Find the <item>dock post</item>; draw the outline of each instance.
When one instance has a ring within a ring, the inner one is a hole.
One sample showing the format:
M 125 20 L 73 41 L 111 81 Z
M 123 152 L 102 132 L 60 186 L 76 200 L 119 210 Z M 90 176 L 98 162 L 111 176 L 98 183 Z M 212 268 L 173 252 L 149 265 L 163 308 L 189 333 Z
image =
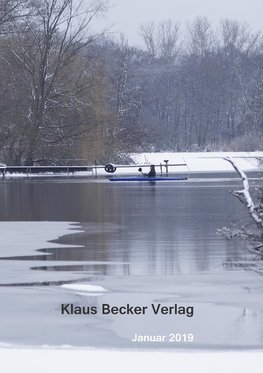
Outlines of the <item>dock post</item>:
M 184 157 L 183 158 L 183 159 L 188 170 L 188 174 L 187 178 L 191 177 L 190 176 L 191 171 L 190 170 L 188 165 Z
M 168 164 L 169 160 L 164 160 L 165 164 L 166 172 L 166 176 L 168 176 Z
M 95 166 L 95 178 L 97 178 L 97 162 L 96 159 L 94 164 Z

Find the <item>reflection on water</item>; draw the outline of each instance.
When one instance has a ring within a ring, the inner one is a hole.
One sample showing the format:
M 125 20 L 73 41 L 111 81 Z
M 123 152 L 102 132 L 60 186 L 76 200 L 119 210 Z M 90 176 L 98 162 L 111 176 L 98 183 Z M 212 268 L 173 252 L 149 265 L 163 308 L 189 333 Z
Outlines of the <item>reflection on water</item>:
M 0 341 L 33 345 L 73 345 L 78 346 L 142 348 L 131 341 L 135 333 L 148 334 L 193 333 L 195 337 L 194 345 L 143 345 L 143 348 L 261 348 L 263 341 L 262 325 L 263 313 L 260 304 L 263 284 L 247 270 L 253 268 L 251 262 L 246 260 L 248 254 L 243 241 L 226 241 L 217 235 L 217 229 L 232 222 L 241 223 L 246 219 L 246 212 L 241 204 L 227 191 L 234 187 L 232 182 L 199 182 L 165 183 L 153 185 L 133 185 L 72 179 L 37 180 L 29 180 L 0 183 L 0 221 L 10 221 L 10 228 L 19 226 L 21 237 L 17 237 L 17 244 L 14 251 L 1 250 L 9 255 L 0 261 L 1 274 L 0 291 L 1 308 L 0 313 Z M 194 318 L 185 318 L 148 314 L 147 317 L 97 314 L 90 317 L 60 316 L 60 303 L 73 303 L 79 305 L 101 307 L 102 302 L 114 305 L 149 305 L 157 301 L 168 306 L 179 303 L 194 306 L 196 311 Z M 67 282 L 101 285 L 108 291 L 100 296 L 61 288 Z M 49 222 L 77 222 L 71 227 L 78 230 L 67 229 L 60 234 L 54 224 Z M 62 236 L 46 246 L 47 240 Z M 43 229 L 48 236 L 41 235 Z M 21 220 L 29 223 L 21 225 Z M 38 249 L 38 255 L 33 254 Z
M 217 235 L 217 229 L 235 220 L 240 222 L 245 213 L 238 201 L 227 192 L 229 186 L 222 183 L 210 183 L 206 185 L 195 183 L 168 183 L 160 185 L 123 184 L 99 183 L 50 182 L 46 180 L 41 182 L 8 182 L 0 184 L 3 209 L 0 212 L 0 220 L 45 221 L 80 221 L 84 232 L 61 237 L 56 243 L 73 245 L 73 248 L 63 247 L 39 250 L 54 255 L 42 256 L 41 260 L 66 261 L 68 265 L 37 266 L 38 269 L 54 271 L 87 271 L 98 274 L 125 275 L 169 275 L 232 269 L 224 263 L 238 262 L 246 252 L 242 242 L 226 241 Z M 92 261 L 92 264 L 85 264 L 72 267 L 70 261 Z M 107 262 L 121 262 L 125 264 L 107 266 Z M 37 259 L 31 256 L 22 259 Z M 95 262 L 106 262 L 102 265 Z

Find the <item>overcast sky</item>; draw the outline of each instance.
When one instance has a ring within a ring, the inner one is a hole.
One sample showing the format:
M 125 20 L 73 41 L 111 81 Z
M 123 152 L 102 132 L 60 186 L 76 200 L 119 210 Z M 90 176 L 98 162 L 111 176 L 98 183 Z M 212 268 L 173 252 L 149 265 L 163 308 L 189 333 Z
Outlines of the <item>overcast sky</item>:
M 131 44 L 139 45 L 140 41 L 139 30 L 141 24 L 150 21 L 161 21 L 169 19 L 180 21 L 183 23 L 188 20 L 191 20 L 198 16 L 206 15 L 213 24 L 217 24 L 223 18 L 229 18 L 247 22 L 256 30 L 261 29 L 263 32 L 263 0 L 109 0 L 110 7 L 102 23 L 113 24 L 112 31 L 118 32 L 119 31 L 125 34 Z

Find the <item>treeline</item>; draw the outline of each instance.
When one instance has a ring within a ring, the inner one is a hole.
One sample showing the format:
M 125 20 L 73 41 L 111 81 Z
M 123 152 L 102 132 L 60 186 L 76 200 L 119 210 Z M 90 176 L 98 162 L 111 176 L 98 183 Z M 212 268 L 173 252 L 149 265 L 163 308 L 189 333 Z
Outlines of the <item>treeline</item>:
M 140 31 L 145 47 L 141 49 L 130 46 L 124 37 L 117 41 L 110 38 L 106 31 L 98 35 L 92 29 L 94 19 L 106 10 L 105 1 L 47 0 L 0 0 L 0 160 L 8 164 L 43 164 L 87 162 L 103 162 L 117 160 L 120 153 L 142 151 L 251 150 L 262 149 L 263 113 L 263 38 L 260 32 L 253 32 L 247 25 L 225 19 L 216 29 L 206 18 L 198 18 L 185 26 L 176 22 L 168 21 L 158 24 L 150 23 L 142 26 Z

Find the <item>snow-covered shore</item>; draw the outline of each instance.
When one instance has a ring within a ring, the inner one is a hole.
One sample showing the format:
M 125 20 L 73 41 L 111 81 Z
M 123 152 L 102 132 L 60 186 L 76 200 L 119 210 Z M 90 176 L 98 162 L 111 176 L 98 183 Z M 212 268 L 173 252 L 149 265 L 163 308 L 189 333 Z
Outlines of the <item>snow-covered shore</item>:
M 111 350 L 60 348 L 56 349 L 44 348 L 40 349 L 0 348 L 0 354 L 1 364 L 4 373 L 32 373 L 61 372 L 65 373 L 80 372 L 93 372 L 100 373 L 104 372 L 115 373 L 122 373 L 147 372 L 156 373 L 166 370 L 170 372 L 191 373 L 189 372 L 204 373 L 246 373 L 252 370 L 255 373 L 262 371 L 263 357 L 262 351 L 254 352 L 188 352 L 140 351 L 131 352 L 127 351 Z
M 186 159 L 199 158 L 223 158 L 227 157 L 240 158 L 263 158 L 263 151 L 256 151 L 254 152 L 159 152 L 153 153 L 155 152 L 147 153 L 148 152 L 142 153 L 131 153 L 130 156 L 135 162 L 143 162 L 147 163 L 152 162 L 159 162 L 167 159 L 171 162 L 175 162 L 178 157 L 181 157 Z
M 169 174 L 180 174 L 193 175 L 196 173 L 201 173 L 205 174 L 210 173 L 235 172 L 233 167 L 224 159 L 231 156 L 243 171 L 263 171 L 263 152 L 258 151 L 254 152 L 180 152 L 131 153 L 124 156 L 130 159 L 131 164 L 118 164 L 110 163 L 117 168 L 113 173 L 106 172 L 103 164 L 92 167 L 92 171 L 78 171 L 73 174 L 61 173 L 57 174 L 52 172 L 40 174 L 30 174 L 30 175 L 19 173 L 5 174 L 5 178 L 21 178 L 25 177 L 36 178 L 53 178 L 83 177 L 121 175 L 141 175 L 138 171 L 139 166 L 143 168 L 143 172 L 149 171 L 149 165 L 154 164 L 156 167 L 157 174 L 166 173 L 165 165 L 168 165 L 168 170 Z
M 157 174 L 166 173 L 166 163 L 168 166 L 168 170 L 169 174 L 193 174 L 199 172 L 203 173 L 222 172 L 235 172 L 230 163 L 224 159 L 231 156 L 243 171 L 256 171 L 261 168 L 263 169 L 262 163 L 260 164 L 263 158 L 263 152 L 203 152 L 191 153 L 161 152 L 159 153 L 133 153 L 129 154 L 130 159 L 132 160 L 133 164 L 125 167 L 125 165 L 115 165 L 116 169 L 114 175 L 125 175 L 139 174 L 138 167 L 143 167 L 144 172 L 149 169 L 149 165 L 153 164 L 155 165 Z M 98 169 L 93 168 L 93 174 L 102 175 L 110 175 L 105 170 L 103 166 L 96 168 Z

